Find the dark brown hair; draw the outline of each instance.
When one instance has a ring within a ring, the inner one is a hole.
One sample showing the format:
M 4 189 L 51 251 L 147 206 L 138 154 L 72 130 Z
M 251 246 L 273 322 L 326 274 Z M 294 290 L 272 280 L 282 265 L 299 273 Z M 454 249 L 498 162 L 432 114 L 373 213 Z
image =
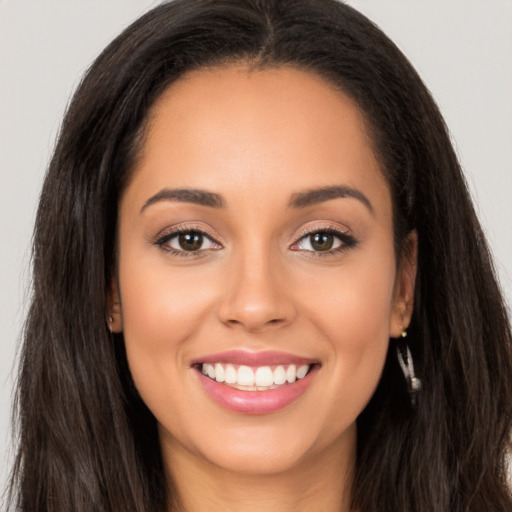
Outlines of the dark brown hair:
M 512 413 L 512 364 L 510 328 L 486 244 L 441 115 L 413 67 L 381 31 L 357 11 L 334 0 L 179 0 L 161 5 L 139 19 L 110 44 L 89 69 L 69 106 L 41 195 L 34 236 L 32 304 L 25 328 L 17 401 L 19 447 L 11 488 L 11 507 L 28 512 L 96 511 L 164 512 L 172 491 L 164 476 L 155 420 L 137 394 L 128 371 L 122 335 L 111 336 L 106 326 L 107 288 L 115 268 L 114 246 L 118 202 L 136 158 L 148 110 L 165 87 L 189 70 L 243 60 L 258 69 L 289 65 L 318 74 L 356 100 L 370 123 L 375 148 L 391 190 L 394 208 L 395 243 L 399 254 L 407 234 L 415 228 L 420 245 L 414 312 L 408 338 L 423 388 L 416 407 L 411 407 L 392 343 L 377 392 L 358 419 L 358 455 L 353 487 L 354 507 L 363 512 L 421 511 L 426 512 L 511 511 L 512 501 L 505 471 Z

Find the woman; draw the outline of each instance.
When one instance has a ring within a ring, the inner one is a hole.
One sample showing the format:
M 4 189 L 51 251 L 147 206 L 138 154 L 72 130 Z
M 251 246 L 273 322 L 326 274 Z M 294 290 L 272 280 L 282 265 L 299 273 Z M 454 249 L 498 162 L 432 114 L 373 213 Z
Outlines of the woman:
M 21 510 L 422 510 L 510 510 L 512 502 L 506 480 L 506 455 L 510 434 L 512 361 L 509 324 L 484 240 L 440 114 L 418 76 L 394 45 L 365 18 L 347 6 L 329 0 L 271 1 L 185 0 L 162 5 L 138 20 L 109 46 L 90 69 L 70 105 L 42 193 L 34 241 L 34 298 L 27 323 L 19 391 L 20 447 L 14 475 Z

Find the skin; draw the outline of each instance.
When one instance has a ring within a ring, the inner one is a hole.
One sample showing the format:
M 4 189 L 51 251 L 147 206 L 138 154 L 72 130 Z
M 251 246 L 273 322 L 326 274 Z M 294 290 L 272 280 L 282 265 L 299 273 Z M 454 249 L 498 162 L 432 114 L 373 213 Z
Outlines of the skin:
M 397 264 L 393 243 L 392 207 L 389 189 L 371 146 L 362 113 L 349 98 L 314 75 L 290 68 L 251 71 L 241 64 L 188 73 L 164 92 L 150 112 L 146 137 L 136 168 L 120 203 L 118 276 L 110 297 L 114 331 L 123 331 L 130 369 L 141 396 L 157 419 L 166 470 L 181 498 L 180 510 L 239 511 L 349 511 L 350 475 L 355 463 L 356 419 L 374 393 L 382 371 L 390 337 L 397 337 L 410 320 L 415 272 L 415 239 L 412 235 L 410 256 Z M 206 394 L 190 361 L 201 356 L 231 349 L 254 351 L 277 350 L 320 361 L 321 366 L 305 393 L 281 411 L 262 415 L 247 415 L 222 408 Z M 162 246 L 154 242 L 178 226 L 206 231 L 213 242 L 206 240 L 199 251 L 182 256 L 169 251 L 169 246 L 180 248 L 176 237 Z M 298 208 L 288 205 L 293 194 L 334 185 L 349 187 L 363 193 L 371 205 L 356 197 L 336 197 Z M 220 208 L 171 199 L 147 201 L 164 189 L 196 188 L 221 195 L 224 205 Z M 351 247 L 332 238 L 340 250 L 314 251 L 303 231 L 321 232 L 328 227 L 348 232 L 355 242 Z

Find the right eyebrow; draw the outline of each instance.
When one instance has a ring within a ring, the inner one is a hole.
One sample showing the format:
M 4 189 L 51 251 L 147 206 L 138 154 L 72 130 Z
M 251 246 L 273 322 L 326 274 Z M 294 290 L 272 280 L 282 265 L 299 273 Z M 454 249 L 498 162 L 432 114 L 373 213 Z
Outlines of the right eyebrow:
M 289 204 L 292 208 L 302 208 L 317 204 L 337 198 L 353 198 L 359 201 L 374 215 L 374 209 L 370 201 L 360 190 L 343 185 L 336 185 L 334 186 L 330 186 L 307 190 L 303 192 L 299 192 L 292 195 Z
M 201 189 L 189 189 L 187 188 L 171 189 L 164 188 L 148 199 L 142 207 L 140 213 L 141 213 L 148 207 L 160 201 L 169 201 L 171 200 L 191 203 L 216 208 L 225 208 L 225 202 L 221 195 Z

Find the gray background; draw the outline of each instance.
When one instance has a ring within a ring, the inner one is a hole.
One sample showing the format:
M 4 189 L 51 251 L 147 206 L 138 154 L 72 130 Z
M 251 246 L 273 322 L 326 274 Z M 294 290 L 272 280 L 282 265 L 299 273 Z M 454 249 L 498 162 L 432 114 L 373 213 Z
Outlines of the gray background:
M 139 0 L 0 0 L 0 383 L 0 489 L 3 488 L 12 451 L 9 430 L 12 390 L 15 377 L 15 359 L 23 317 L 26 311 L 30 272 L 29 245 L 37 200 L 45 169 L 65 107 L 83 72 L 106 44 L 129 23 L 159 1 Z M 495 256 L 497 268 L 510 307 L 512 303 L 512 94 L 512 0 L 353 0 L 349 2 L 373 19 L 398 45 L 414 64 L 437 100 L 449 127 Z

